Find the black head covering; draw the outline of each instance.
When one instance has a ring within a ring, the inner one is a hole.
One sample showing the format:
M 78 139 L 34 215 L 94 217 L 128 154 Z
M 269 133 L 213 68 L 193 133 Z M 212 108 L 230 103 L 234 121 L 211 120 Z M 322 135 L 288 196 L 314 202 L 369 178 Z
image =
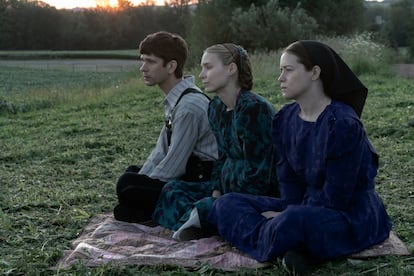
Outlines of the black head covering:
M 321 68 L 321 77 L 326 94 L 334 100 L 340 101 L 352 107 L 360 118 L 366 99 L 368 90 L 335 51 L 325 44 L 316 41 L 304 40 L 298 41 L 305 49 L 311 62 Z

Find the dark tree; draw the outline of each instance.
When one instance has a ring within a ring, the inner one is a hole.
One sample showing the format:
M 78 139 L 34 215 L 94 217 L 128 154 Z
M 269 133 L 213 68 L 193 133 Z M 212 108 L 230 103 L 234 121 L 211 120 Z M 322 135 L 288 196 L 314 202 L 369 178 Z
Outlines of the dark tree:
M 293 8 L 298 6 L 307 11 L 308 15 L 314 18 L 318 24 L 320 33 L 324 34 L 345 35 L 354 33 L 362 28 L 364 21 L 364 13 L 365 11 L 364 0 L 279 0 L 280 5 L 283 7 L 288 7 Z

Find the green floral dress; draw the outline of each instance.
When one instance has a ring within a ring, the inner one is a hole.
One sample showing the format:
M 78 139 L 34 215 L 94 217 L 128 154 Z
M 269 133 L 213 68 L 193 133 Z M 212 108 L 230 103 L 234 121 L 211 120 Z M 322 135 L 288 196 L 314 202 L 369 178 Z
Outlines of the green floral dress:
M 249 91 L 241 91 L 237 100 L 235 108 L 229 112 L 221 100 L 216 96 L 210 103 L 208 113 L 210 125 L 218 143 L 219 158 L 214 165 L 211 180 L 206 182 L 187 182 L 179 180 L 170 181 L 163 188 L 153 215 L 153 220 L 165 227 L 176 231 L 181 225 L 187 221 L 193 208 L 197 208 L 201 224 L 205 227 L 205 220 L 214 200 L 211 196 L 213 190 L 219 190 L 223 194 L 231 192 L 236 192 L 259 195 L 277 196 L 278 192 L 275 171 L 275 162 L 276 158 L 271 141 L 271 124 L 275 111 L 272 105 L 262 97 Z

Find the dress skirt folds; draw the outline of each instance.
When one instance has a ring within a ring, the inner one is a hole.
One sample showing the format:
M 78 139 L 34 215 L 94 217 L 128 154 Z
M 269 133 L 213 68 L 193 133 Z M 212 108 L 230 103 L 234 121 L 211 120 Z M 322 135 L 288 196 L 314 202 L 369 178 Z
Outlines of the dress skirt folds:
M 374 187 L 378 166 L 378 156 L 369 141 L 356 113 L 348 106 L 340 102 L 332 101 L 315 122 L 303 121 L 299 116 L 299 107 L 297 103 L 287 105 L 276 115 L 273 121 L 272 139 L 280 156 L 277 165 L 277 169 L 281 198 L 275 198 L 231 193 L 224 195 L 215 201 L 207 219 L 215 226 L 222 237 L 259 261 L 267 261 L 280 256 L 291 250 L 300 250 L 320 260 L 326 260 L 354 253 L 381 242 L 388 238 L 392 226 L 383 204 Z M 281 212 L 276 217 L 267 219 L 261 213 L 266 211 L 274 211 Z

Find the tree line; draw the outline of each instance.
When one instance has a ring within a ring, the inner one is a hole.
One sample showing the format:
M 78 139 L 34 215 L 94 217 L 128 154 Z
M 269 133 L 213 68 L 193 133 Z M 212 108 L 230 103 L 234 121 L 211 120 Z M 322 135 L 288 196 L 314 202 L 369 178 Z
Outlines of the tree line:
M 372 32 L 382 42 L 394 47 L 409 47 L 414 54 L 414 19 L 414 0 L 386 0 L 382 3 L 369 3 L 363 0 L 202 0 L 196 1 L 176 0 L 165 6 L 146 5 L 134 6 L 127 0 L 118 0 L 118 8 L 106 8 L 59 10 L 40 1 L 18 0 L 0 0 L 0 50 L 104 50 L 137 48 L 139 42 L 149 33 L 161 30 L 171 31 L 183 36 L 197 53 L 210 44 L 229 41 L 237 43 L 252 51 L 278 49 L 297 39 L 310 39 L 320 36 L 336 36 L 349 35 L 366 31 Z

